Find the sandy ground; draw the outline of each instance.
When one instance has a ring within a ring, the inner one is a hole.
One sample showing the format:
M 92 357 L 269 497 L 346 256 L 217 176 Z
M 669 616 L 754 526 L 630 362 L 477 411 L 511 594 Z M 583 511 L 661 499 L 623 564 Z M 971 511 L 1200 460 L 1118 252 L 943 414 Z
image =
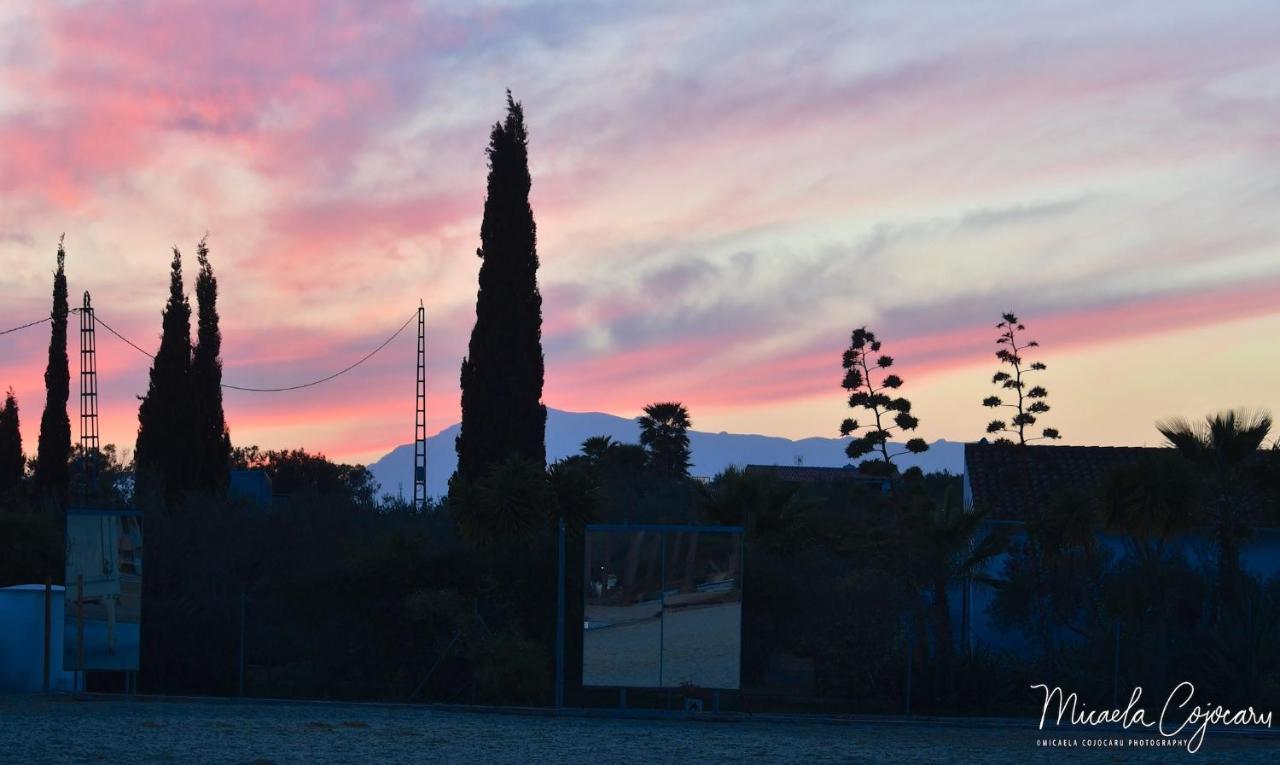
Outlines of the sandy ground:
M 0 697 L 0 762 L 39 765 L 51 763 L 392 763 L 446 762 L 451 763 L 671 763 L 772 762 L 839 763 L 1271 763 L 1280 760 L 1280 736 L 1253 738 L 1212 734 L 1194 756 L 1181 749 L 1150 749 L 1036 748 L 1034 723 L 999 725 L 981 721 L 941 723 L 748 721 L 732 722 L 591 718 L 439 710 L 426 707 L 324 703 L 274 703 L 139 699 Z
M 603 609 L 587 610 L 587 619 L 612 619 L 624 623 L 601 629 L 587 630 L 584 634 L 584 681 L 589 685 L 643 687 L 678 687 L 687 682 L 706 688 L 737 688 L 739 684 L 739 662 L 741 623 L 741 603 L 733 602 L 714 605 L 666 609 L 664 616 L 632 620 L 632 613 L 618 614 L 625 609 L 612 609 L 616 613 L 602 614 Z M 646 616 L 649 612 L 636 609 L 635 615 Z
M 662 686 L 667 687 L 678 687 L 686 682 L 706 688 L 739 688 L 740 674 L 741 602 L 733 602 L 706 606 L 694 606 L 683 608 L 668 607 L 665 611 L 662 665 Z

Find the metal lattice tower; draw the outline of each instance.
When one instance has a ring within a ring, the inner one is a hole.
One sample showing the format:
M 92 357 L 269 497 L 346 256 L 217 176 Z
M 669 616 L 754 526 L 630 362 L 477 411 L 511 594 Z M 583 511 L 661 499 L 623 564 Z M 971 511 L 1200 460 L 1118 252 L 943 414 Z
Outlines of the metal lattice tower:
M 85 291 L 80 316 L 80 443 L 85 466 L 87 484 L 91 485 L 95 477 L 99 443 L 98 404 L 97 393 L 95 320 L 89 291 Z
M 424 509 L 426 497 L 426 405 L 425 372 L 425 309 L 421 301 L 418 311 L 417 368 L 416 385 L 416 406 L 415 423 L 413 505 L 414 509 L 420 511 Z

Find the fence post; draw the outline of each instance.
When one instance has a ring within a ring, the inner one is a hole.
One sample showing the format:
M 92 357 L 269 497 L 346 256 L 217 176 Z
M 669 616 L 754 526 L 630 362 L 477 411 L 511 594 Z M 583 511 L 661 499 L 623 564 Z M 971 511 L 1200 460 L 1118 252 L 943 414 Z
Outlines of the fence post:
M 1114 640 L 1113 685 L 1113 709 L 1118 708 L 1119 687 L 1120 647 L 1120 623 L 1118 619 L 1114 622 Z
M 240 595 L 240 632 L 238 662 L 238 696 L 243 697 L 244 693 L 245 654 L 246 616 L 246 589 L 243 583 L 242 584 Z
M 83 583 L 84 579 L 83 574 L 77 576 L 76 608 L 77 628 L 77 668 L 82 674 L 84 671 L 84 630 L 83 607 Z
M 558 530 L 557 592 L 557 607 L 555 671 L 555 705 L 557 709 L 563 708 L 564 702 L 564 693 L 565 607 L 565 523 L 563 515 L 559 517 Z
M 913 625 L 909 611 L 906 615 L 906 629 L 907 639 L 906 662 L 905 701 L 905 716 L 909 717 L 911 713 L 912 679 L 913 637 Z
M 46 575 L 44 594 L 44 625 L 43 648 L 43 693 L 48 694 L 50 690 L 51 658 L 51 624 L 52 602 L 51 577 Z

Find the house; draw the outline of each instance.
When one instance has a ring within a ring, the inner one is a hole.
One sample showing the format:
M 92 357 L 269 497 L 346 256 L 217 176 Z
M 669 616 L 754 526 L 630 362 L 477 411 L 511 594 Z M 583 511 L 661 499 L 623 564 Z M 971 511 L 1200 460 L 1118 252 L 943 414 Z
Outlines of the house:
M 863 474 L 851 465 L 840 467 L 814 467 L 798 465 L 793 466 L 748 464 L 744 470 L 744 474 L 767 476 L 786 483 L 813 484 L 827 484 L 839 482 L 859 483 L 869 487 L 875 487 L 884 491 L 888 491 L 888 478 Z
M 1024 524 L 1069 490 L 1087 502 L 1100 503 L 1103 485 L 1115 470 L 1171 455 L 1170 447 L 1118 447 L 1041 445 L 1031 446 L 999 445 L 985 442 L 965 444 L 963 487 L 965 509 L 987 511 L 986 529 L 1006 532 L 1013 543 L 1025 537 Z M 992 586 L 969 580 L 962 587 L 958 617 L 964 640 L 993 649 L 1024 650 L 1027 645 L 1017 635 L 1000 627 L 989 613 L 996 592 Z M 1241 561 L 1245 570 L 1264 579 L 1280 576 L 1280 528 L 1259 528 L 1241 545 Z M 1213 544 L 1203 530 L 1180 535 L 1165 547 L 1168 552 L 1182 555 L 1201 566 L 1212 566 Z M 1100 544 L 1118 558 L 1128 551 L 1125 536 L 1104 530 L 1099 520 L 1097 537 Z M 1002 574 L 1007 552 L 986 563 L 985 575 L 998 579 Z
M 965 508 L 987 510 L 990 518 L 998 520 L 1023 521 L 1033 516 L 1062 492 L 1069 490 L 1091 497 L 1096 496 L 1109 475 L 1116 469 L 1140 463 L 1169 453 L 1170 449 L 1158 447 L 1061 446 L 1052 445 L 1018 446 L 983 442 L 964 444 L 963 494 Z

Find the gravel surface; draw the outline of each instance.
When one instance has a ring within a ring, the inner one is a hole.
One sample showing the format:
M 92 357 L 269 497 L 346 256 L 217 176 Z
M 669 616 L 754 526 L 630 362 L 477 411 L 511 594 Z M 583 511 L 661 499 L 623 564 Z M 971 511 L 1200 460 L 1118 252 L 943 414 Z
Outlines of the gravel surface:
M 1127 738 L 1118 732 L 1056 733 L 1055 738 L 1078 741 L 1074 747 L 1037 748 L 1034 720 L 1024 726 L 977 721 L 895 723 L 888 721 L 840 722 L 749 720 L 730 722 L 570 717 L 435 709 L 427 707 L 329 703 L 288 703 L 53 697 L 0 697 L 0 762 L 39 765 L 46 763 L 407 763 L 625 763 L 648 762 L 713 763 L 723 762 L 886 763 L 1225 763 L 1280 762 L 1280 736 L 1251 737 L 1211 732 L 1196 755 L 1179 748 L 1093 748 L 1086 741 L 1098 738 Z

